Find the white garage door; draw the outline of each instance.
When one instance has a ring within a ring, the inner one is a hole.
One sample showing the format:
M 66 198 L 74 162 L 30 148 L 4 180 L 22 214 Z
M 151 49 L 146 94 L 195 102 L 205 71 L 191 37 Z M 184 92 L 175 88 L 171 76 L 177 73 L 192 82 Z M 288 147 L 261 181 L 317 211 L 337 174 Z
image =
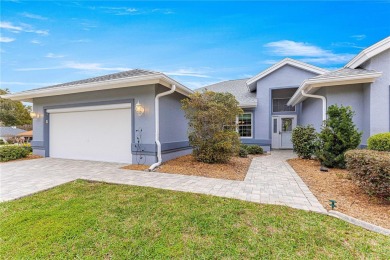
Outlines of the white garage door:
M 114 162 L 128 163 L 132 163 L 131 150 L 131 111 L 130 104 L 121 104 L 117 105 L 108 105 L 60 109 L 53 109 L 46 111 L 50 114 L 49 121 L 49 151 L 50 157 L 57 158 Z

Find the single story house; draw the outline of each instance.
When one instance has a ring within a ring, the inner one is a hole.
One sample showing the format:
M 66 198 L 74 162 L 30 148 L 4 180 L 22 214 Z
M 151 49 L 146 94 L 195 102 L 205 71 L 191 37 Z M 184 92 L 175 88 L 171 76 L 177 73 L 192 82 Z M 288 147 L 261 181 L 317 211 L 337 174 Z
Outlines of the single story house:
M 32 143 L 34 153 L 48 157 L 133 163 L 158 164 L 162 162 L 191 152 L 187 135 L 187 122 L 181 109 L 180 101 L 194 92 L 162 73 L 136 69 L 128 71 L 6 95 L 1 97 L 28 102 L 32 102 L 35 118 L 33 122 L 34 136 Z M 302 62 L 286 58 L 251 78 L 226 81 L 211 85 L 198 90 L 207 89 L 218 92 L 229 92 L 234 95 L 245 112 L 237 119 L 238 129 L 242 142 L 261 145 L 265 149 L 292 149 L 291 132 L 296 125 L 313 124 L 319 131 L 326 114 L 327 107 L 333 104 L 350 105 L 355 112 L 354 121 L 358 128 L 364 132 L 361 146 L 366 145 L 367 138 L 372 134 L 390 131 L 390 36 L 364 50 L 341 69 L 330 71 Z
M 16 137 L 19 133 L 25 132 L 25 130 L 17 128 L 18 127 L 7 127 L 1 126 L 0 129 L 0 139 L 4 141 L 5 143 L 7 140 L 7 139 Z
M 22 132 L 17 135 L 17 137 L 22 138 L 24 138 L 24 141 L 30 143 L 33 137 L 33 131 L 32 130 L 28 131 Z

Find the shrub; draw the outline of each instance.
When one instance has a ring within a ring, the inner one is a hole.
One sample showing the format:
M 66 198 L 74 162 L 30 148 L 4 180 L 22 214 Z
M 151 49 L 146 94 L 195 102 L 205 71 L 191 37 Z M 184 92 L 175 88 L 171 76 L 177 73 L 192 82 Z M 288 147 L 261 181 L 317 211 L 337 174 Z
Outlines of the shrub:
M 240 147 L 238 155 L 240 156 L 238 157 L 247 158 L 248 156 L 248 152 L 245 148 L 241 147 Z
M 31 144 L 27 143 L 25 143 L 20 146 L 28 152 L 28 154 L 29 154 L 33 152 L 33 150 L 31 146 Z
M 346 151 L 345 155 L 347 166 L 351 173 L 353 179 L 357 182 L 359 186 L 365 190 L 368 194 L 372 194 L 390 200 L 390 152 L 377 151 L 369 150 L 351 150 L 347 152 Z
M 249 145 L 241 143 L 240 145 L 240 149 L 243 149 L 248 150 Z
M 306 125 L 308 126 L 298 126 L 293 130 L 292 135 L 293 150 L 297 153 L 298 157 L 306 159 L 309 159 L 314 155 L 316 147 L 316 143 L 317 135 L 315 128 L 311 125 Z
M 0 139 L 0 145 L 5 145 L 7 143 L 2 139 Z
M 381 133 L 374 135 L 369 138 L 368 139 L 368 149 L 372 150 L 383 151 L 390 151 L 390 132 L 385 132 L 387 133 Z
M 345 168 L 345 162 L 344 153 L 349 150 L 357 148 L 361 141 L 362 132 L 358 132 L 356 127 L 353 122 L 353 117 L 354 113 L 350 107 L 348 107 L 333 105 L 328 108 L 327 114 L 329 118 L 325 121 L 321 131 L 318 135 L 319 139 L 316 152 L 316 155 L 323 165 L 329 167 L 334 167 Z
M 17 159 L 26 157 L 29 153 L 29 151 L 23 147 L 22 146 L 14 145 L 4 145 L 0 147 L 0 161 L 3 162 L 4 162 Z
M 247 149 L 248 154 L 263 154 L 264 152 L 262 148 L 263 147 L 261 147 L 258 145 L 248 145 L 246 151 Z
M 189 122 L 189 140 L 190 144 L 193 148 L 193 156 L 199 161 L 209 163 L 226 163 L 231 157 L 239 152 L 240 144 L 239 137 L 235 129 L 235 125 L 236 117 L 243 112 L 238 106 L 238 102 L 232 94 L 228 93 L 218 93 L 210 91 L 206 91 L 202 93 L 197 92 L 191 95 L 189 98 L 182 101 L 182 107 Z

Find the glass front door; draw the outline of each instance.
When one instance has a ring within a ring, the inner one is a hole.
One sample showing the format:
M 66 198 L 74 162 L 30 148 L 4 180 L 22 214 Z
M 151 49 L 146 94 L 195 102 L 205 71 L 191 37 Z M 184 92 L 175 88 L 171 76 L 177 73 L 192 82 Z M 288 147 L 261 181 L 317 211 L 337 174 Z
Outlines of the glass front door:
M 296 124 L 296 117 L 297 116 L 294 115 L 290 116 L 273 116 L 272 119 L 272 148 L 277 149 L 292 149 L 293 145 L 291 140 L 292 134 L 292 130 L 295 128 Z

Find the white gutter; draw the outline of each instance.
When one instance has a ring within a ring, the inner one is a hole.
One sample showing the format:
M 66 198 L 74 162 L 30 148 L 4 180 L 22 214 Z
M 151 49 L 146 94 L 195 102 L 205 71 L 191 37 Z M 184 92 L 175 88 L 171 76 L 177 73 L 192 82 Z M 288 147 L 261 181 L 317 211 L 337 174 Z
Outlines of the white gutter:
M 160 166 L 162 162 L 161 149 L 161 143 L 159 139 L 159 98 L 173 93 L 176 89 L 176 85 L 172 85 L 172 86 L 171 90 L 156 95 L 155 100 L 155 140 L 157 147 L 157 162 L 150 166 L 148 170 L 151 171 L 153 171 L 156 167 Z
M 326 120 L 327 104 L 326 98 L 324 96 L 308 94 L 303 90 L 301 90 L 302 97 L 303 96 L 308 97 L 321 99 L 322 101 L 323 108 L 321 109 L 323 110 L 322 113 L 322 121 L 324 122 Z

